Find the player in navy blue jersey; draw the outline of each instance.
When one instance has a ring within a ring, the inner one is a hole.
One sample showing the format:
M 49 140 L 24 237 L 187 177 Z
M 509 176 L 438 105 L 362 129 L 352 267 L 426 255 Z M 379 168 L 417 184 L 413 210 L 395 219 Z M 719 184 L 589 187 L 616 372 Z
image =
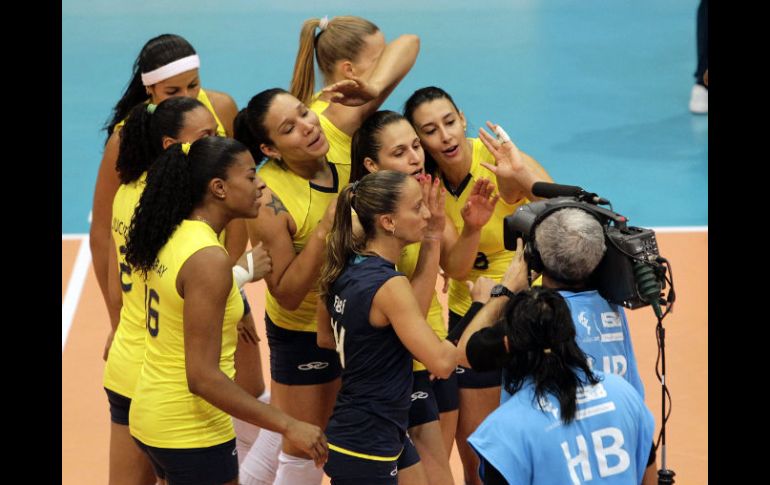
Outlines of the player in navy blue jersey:
M 438 204 L 440 187 L 399 172 L 385 170 L 366 176 L 342 190 L 337 203 L 334 225 L 327 246 L 327 257 L 320 280 L 320 293 L 325 307 L 319 309 L 319 345 L 336 346 L 342 367 L 342 382 L 333 413 L 326 430 L 331 455 L 324 468 L 333 485 L 361 484 L 396 485 L 399 473 L 408 483 L 427 484 L 427 479 L 414 447 L 406 432 L 412 391 L 412 357 L 421 361 L 431 373 L 442 378 L 447 378 L 456 366 L 456 348 L 449 342 L 438 338 L 427 323 L 407 278 L 394 268 L 405 245 L 416 242 L 438 244 L 439 236 L 427 231 L 431 204 Z M 354 236 L 352 211 L 356 214 L 362 230 Z M 323 325 L 334 334 L 333 342 L 324 341 Z M 430 264 L 435 276 L 438 266 L 438 257 Z

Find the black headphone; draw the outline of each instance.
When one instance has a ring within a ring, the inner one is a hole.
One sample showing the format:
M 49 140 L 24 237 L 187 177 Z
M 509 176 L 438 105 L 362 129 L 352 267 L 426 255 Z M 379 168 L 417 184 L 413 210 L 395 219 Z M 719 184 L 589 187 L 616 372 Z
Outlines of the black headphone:
M 528 266 L 529 269 L 537 273 L 543 273 L 544 267 L 541 256 L 536 246 L 535 237 L 535 232 L 534 230 L 537 224 L 532 229 L 532 237 L 528 244 L 525 245 L 523 257 Z

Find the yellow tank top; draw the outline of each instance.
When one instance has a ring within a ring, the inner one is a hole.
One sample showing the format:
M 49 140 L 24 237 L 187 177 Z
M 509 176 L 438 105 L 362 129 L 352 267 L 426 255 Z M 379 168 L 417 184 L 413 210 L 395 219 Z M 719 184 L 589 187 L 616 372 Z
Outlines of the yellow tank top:
M 145 172 L 140 178 L 128 184 L 121 184 L 117 191 L 113 201 L 111 229 L 118 254 L 119 275 L 122 292 L 122 305 L 119 325 L 112 342 L 103 377 L 103 386 L 131 399 L 143 359 L 145 347 L 144 281 L 141 275 L 135 274 L 125 260 L 126 237 L 135 208 L 138 203 L 145 186 L 147 173 Z
M 426 319 L 430 326 L 439 338 L 444 339 L 447 335 L 447 329 L 444 322 L 443 315 L 443 310 L 434 289 L 432 300 Z M 406 246 L 402 251 L 399 261 L 397 262 L 396 269 L 405 274 L 410 280 L 415 270 L 421 246 L 421 243 L 414 243 Z M 413 371 L 426 370 L 425 366 L 417 360 L 413 360 Z
M 486 276 L 496 281 L 500 281 L 514 255 L 514 251 L 509 251 L 504 248 L 503 237 L 503 221 L 504 217 L 511 214 L 521 205 L 528 203 L 528 199 L 523 199 L 513 204 L 508 204 L 501 198 L 498 202 L 492 216 L 482 229 L 476 261 L 467 279 L 473 282 L 480 276 Z M 465 224 L 461 215 L 461 210 L 467 201 L 474 183 L 480 178 L 489 178 L 495 181 L 494 174 L 482 166 L 481 162 L 496 164 L 494 157 L 478 138 L 470 138 L 473 147 L 471 164 L 469 175 L 457 190 L 457 197 L 448 191 L 446 195 L 445 212 L 460 234 Z M 448 302 L 449 310 L 460 315 L 464 315 L 471 303 L 470 293 L 464 281 L 450 280 L 448 294 Z
M 217 124 L 217 135 L 222 137 L 226 137 L 227 135 L 226 131 L 223 125 L 215 111 L 213 106 L 210 101 L 206 92 L 201 88 L 196 99 L 206 106 L 207 109 L 211 112 L 214 117 Z M 121 128 L 122 128 L 126 121 L 126 118 L 115 125 L 113 132 L 117 132 Z
M 270 189 L 281 201 L 296 225 L 296 233 L 292 236 L 294 249 L 297 254 L 304 248 L 314 230 L 322 219 L 326 208 L 348 182 L 350 173 L 350 164 L 333 162 L 329 164 L 334 177 L 334 188 L 319 187 L 291 171 L 280 166 L 273 160 L 268 160 L 258 170 L 258 174 Z M 268 290 L 266 294 L 265 311 L 277 326 L 291 330 L 315 332 L 317 328 L 315 318 L 316 304 L 319 298 L 317 286 L 313 286 L 296 310 L 290 311 L 283 308 Z
M 322 112 L 328 107 L 329 102 L 316 99 L 311 103 L 310 109 L 319 116 L 321 127 L 329 143 L 330 147 L 326 157 L 336 163 L 344 163 L 350 166 L 351 160 L 351 149 L 352 137 L 348 135 L 336 127 Z
M 321 91 L 318 91 L 313 95 L 310 106 L 310 109 L 318 114 L 320 114 L 329 106 L 330 102 L 326 101 L 320 99 Z
M 176 281 L 180 270 L 189 257 L 201 249 L 213 246 L 222 247 L 215 233 L 208 224 L 199 221 L 183 220 L 159 254 L 156 265 L 148 275 L 146 283 L 146 323 L 147 331 L 145 359 L 138 378 L 129 416 L 131 434 L 145 444 L 156 447 L 181 449 L 208 447 L 227 442 L 235 436 L 230 416 L 189 391 L 186 377 L 183 320 L 184 301 L 177 292 Z M 236 323 L 242 318 L 244 310 L 243 301 L 234 280 L 227 300 L 223 321 L 220 369 L 232 379 L 235 374 L 234 359 L 237 337 Z

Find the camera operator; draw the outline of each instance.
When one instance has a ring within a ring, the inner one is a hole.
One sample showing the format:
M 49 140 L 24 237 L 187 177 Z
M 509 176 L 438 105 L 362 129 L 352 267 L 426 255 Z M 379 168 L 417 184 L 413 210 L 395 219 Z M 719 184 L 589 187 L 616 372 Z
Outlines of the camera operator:
M 530 264 L 539 259 L 533 266 L 542 267 L 544 287 L 557 290 L 565 300 L 572 316 L 577 343 L 586 354 L 590 367 L 623 376 L 637 391 L 643 400 L 644 390 L 637 368 L 624 311 L 620 306 L 609 303 L 594 289 L 589 287 L 590 277 L 602 259 L 606 249 L 604 232 L 600 223 L 587 212 L 574 208 L 565 208 L 551 213 L 534 228 L 532 246 L 527 251 Z M 505 385 L 510 379 L 504 365 L 509 359 L 504 343 L 503 325 L 495 325 L 506 302 L 514 291 L 526 288 L 527 265 L 522 261 L 523 252 L 520 241 L 517 241 L 517 253 L 501 283 L 493 289 L 491 301 L 481 308 L 458 342 L 458 362 L 480 371 L 503 367 L 503 387 L 501 402 L 507 401 L 511 395 Z M 650 465 L 646 478 L 645 483 L 655 483 L 655 467 Z M 655 464 L 654 446 L 648 464 Z
M 590 277 L 600 262 L 606 250 L 605 236 L 601 224 L 587 212 L 576 208 L 564 208 L 556 211 L 544 218 L 533 230 L 534 238 L 527 250 L 529 262 L 539 259 L 535 266 L 542 267 L 542 286 L 558 290 L 565 299 L 569 307 L 576 330 L 578 344 L 588 356 L 591 367 L 622 376 L 644 397 L 644 389 L 638 371 L 625 313 L 621 306 L 609 303 L 597 290 L 589 286 Z M 489 335 L 481 334 L 470 340 L 468 352 L 471 365 L 473 369 L 496 365 L 487 358 L 491 354 L 483 351 L 485 344 L 503 337 L 493 330 Z M 493 292 L 505 297 L 505 286 L 498 286 Z M 475 363 L 472 359 L 472 353 L 482 358 Z M 503 391 L 502 401 L 510 397 Z M 474 352 L 476 344 L 481 352 Z M 468 329 L 462 334 L 469 337 Z

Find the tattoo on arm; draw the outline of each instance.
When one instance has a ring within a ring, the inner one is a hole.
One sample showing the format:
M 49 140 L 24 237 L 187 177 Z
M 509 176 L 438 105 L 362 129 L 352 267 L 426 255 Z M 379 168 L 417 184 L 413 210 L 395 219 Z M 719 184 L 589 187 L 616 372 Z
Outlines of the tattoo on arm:
M 270 203 L 267 204 L 267 206 L 272 208 L 275 212 L 275 215 L 277 215 L 281 212 L 286 212 L 288 215 L 288 211 L 279 198 L 274 195 L 272 195 L 272 199 Z

